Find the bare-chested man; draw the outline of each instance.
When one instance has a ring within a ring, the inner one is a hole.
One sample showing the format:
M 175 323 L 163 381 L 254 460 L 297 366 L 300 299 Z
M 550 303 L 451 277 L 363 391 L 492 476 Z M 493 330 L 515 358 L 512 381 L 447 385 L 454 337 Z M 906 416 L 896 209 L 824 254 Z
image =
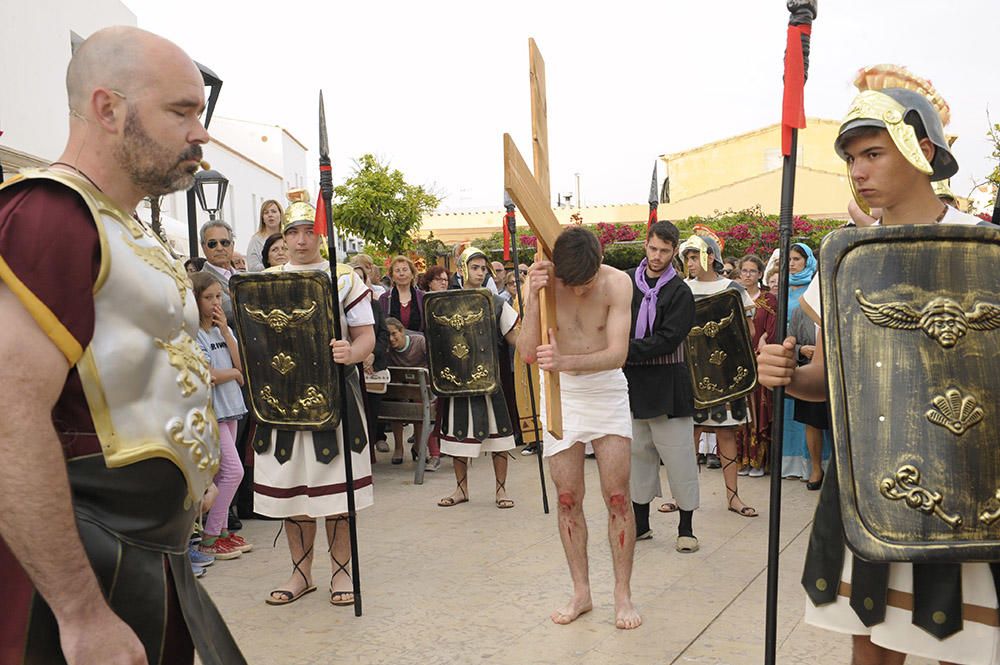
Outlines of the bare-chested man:
M 602 494 L 609 513 L 608 530 L 615 576 L 615 621 L 617 628 L 630 629 L 641 625 L 641 618 L 631 601 L 630 581 L 636 533 L 629 490 L 631 423 L 626 379 L 621 369 L 627 357 L 631 319 L 632 284 L 626 273 L 602 264 L 602 251 L 595 235 L 582 227 L 569 227 L 559 236 L 553 249 L 552 262 L 536 261 L 529 273 L 523 324 L 517 350 L 530 363 L 536 360 L 541 370 L 560 372 L 564 436 L 557 440 L 546 431 L 542 444 L 558 494 L 558 524 L 573 583 L 573 595 L 568 604 L 552 613 L 553 622 L 566 625 L 592 608 L 587 555 L 588 531 L 583 511 L 585 446 L 592 445 L 598 462 Z M 557 305 L 558 329 L 550 331 L 550 344 L 540 345 L 539 289 L 547 286 Z

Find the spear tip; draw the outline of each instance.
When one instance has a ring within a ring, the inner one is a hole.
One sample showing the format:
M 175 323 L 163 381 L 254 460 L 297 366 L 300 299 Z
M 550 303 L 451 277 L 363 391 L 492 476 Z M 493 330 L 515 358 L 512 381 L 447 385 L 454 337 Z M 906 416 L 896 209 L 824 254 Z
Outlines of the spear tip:
M 319 152 L 321 157 L 329 158 L 328 139 L 326 123 L 324 99 L 322 90 L 320 90 L 319 97 Z

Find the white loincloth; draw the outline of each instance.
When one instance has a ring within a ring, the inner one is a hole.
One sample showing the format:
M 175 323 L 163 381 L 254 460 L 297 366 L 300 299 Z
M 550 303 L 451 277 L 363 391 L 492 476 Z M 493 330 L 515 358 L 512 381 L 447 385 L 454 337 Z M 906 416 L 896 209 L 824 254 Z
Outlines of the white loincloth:
M 588 454 L 592 451 L 592 441 L 610 435 L 615 435 L 632 440 L 632 422 L 626 377 L 620 368 L 592 373 L 574 375 L 565 373 L 560 374 L 560 389 L 563 425 L 563 439 L 555 439 L 546 429 L 543 433 L 543 455 L 548 457 L 568 449 L 577 442 L 585 443 Z M 545 423 L 546 408 L 543 378 L 540 382 L 541 406 L 541 420 Z

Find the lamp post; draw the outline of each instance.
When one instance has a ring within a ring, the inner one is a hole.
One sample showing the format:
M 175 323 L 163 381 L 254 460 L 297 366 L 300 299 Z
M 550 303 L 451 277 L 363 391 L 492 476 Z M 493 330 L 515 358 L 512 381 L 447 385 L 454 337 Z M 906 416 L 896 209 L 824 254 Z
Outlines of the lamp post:
M 208 169 L 195 174 L 194 190 L 199 204 L 203 210 L 209 214 L 210 220 L 214 220 L 218 211 L 222 209 L 229 182 L 227 178 L 213 169 Z
M 204 127 L 208 129 L 218 98 L 223 82 L 212 70 L 199 63 L 196 63 L 202 76 L 204 85 L 209 88 L 209 92 L 205 114 Z M 196 220 L 195 197 L 194 186 L 186 191 L 186 202 L 189 237 L 189 256 L 193 258 L 199 256 L 199 238 Z

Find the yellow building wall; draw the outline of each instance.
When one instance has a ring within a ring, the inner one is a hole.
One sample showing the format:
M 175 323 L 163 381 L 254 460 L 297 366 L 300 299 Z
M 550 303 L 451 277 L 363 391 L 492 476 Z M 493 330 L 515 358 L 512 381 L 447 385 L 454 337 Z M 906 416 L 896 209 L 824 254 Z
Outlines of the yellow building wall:
M 779 214 L 782 170 L 780 126 L 773 126 L 709 144 L 687 151 L 661 156 L 669 174 L 671 203 L 661 203 L 657 212 L 660 219 L 683 219 L 694 215 L 707 216 L 759 206 L 765 214 Z M 815 218 L 846 218 L 847 203 L 851 198 L 845 165 L 832 148 L 840 122 L 809 118 L 806 130 L 799 130 L 794 213 Z M 424 216 L 420 235 L 425 237 L 432 232 L 436 238 L 449 245 L 487 236 L 502 230 L 504 210 L 470 212 L 434 213 Z M 562 225 L 574 224 L 571 216 L 579 214 L 584 224 L 609 223 L 641 223 L 648 219 L 648 203 L 631 203 L 615 205 L 553 208 L 553 212 Z M 527 227 L 525 220 L 518 214 L 518 228 Z
M 739 183 L 776 169 L 780 169 L 782 165 L 780 125 L 776 125 L 711 143 L 687 151 L 659 156 L 669 180 L 669 193 L 671 202 L 679 202 L 732 183 Z M 833 146 L 840 124 L 836 121 L 813 118 L 807 120 L 807 128 L 798 132 L 797 166 L 839 174 L 845 173 L 844 163 L 835 153 Z

